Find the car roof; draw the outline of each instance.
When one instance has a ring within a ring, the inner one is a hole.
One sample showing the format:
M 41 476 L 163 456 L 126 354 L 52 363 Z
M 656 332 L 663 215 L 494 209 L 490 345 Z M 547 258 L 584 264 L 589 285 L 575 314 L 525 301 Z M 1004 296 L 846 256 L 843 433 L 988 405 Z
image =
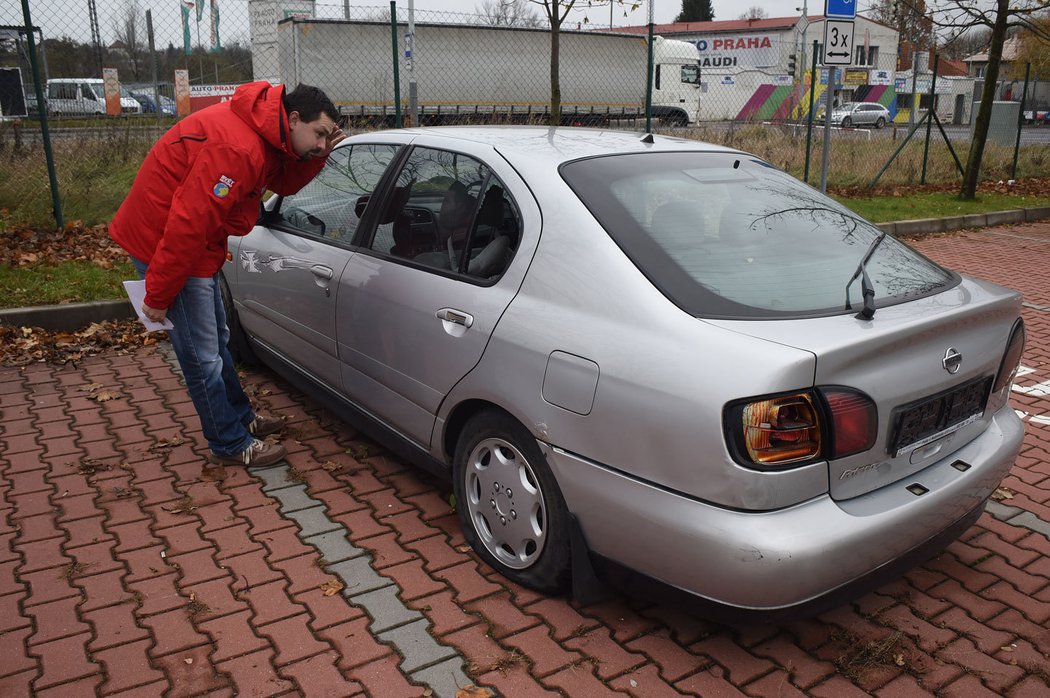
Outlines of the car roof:
M 647 134 L 631 131 L 574 127 L 513 126 L 450 126 L 403 129 L 399 132 L 409 135 L 422 135 L 489 145 L 511 160 L 528 160 L 558 163 L 599 155 L 656 151 L 680 151 L 684 150 L 726 152 L 740 152 L 733 149 L 698 141 L 653 134 L 649 143 Z

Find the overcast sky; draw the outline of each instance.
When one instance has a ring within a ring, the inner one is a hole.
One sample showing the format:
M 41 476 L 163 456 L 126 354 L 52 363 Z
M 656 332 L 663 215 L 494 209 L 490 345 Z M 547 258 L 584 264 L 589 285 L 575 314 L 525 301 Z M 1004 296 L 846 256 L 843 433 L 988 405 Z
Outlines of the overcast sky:
M 29 0 L 33 24 L 42 28 L 46 37 L 70 36 L 80 41 L 89 41 L 88 0 Z M 178 0 L 138 0 L 140 8 L 152 10 L 158 48 L 166 47 L 168 43 L 181 44 L 181 19 Z M 760 7 L 772 17 L 797 15 L 802 2 L 795 0 L 712 0 L 717 20 L 736 19 L 752 5 Z M 224 42 L 248 39 L 248 0 L 219 0 L 220 14 L 220 35 Z M 418 21 L 441 21 L 441 13 L 476 13 L 483 0 L 414 0 Z M 114 28 L 121 11 L 130 0 L 95 0 L 103 41 L 108 45 L 117 36 Z M 608 2 L 598 3 L 588 9 L 586 0 L 577 0 L 577 7 L 570 16 L 570 25 L 588 18 L 592 27 L 608 26 L 611 17 Z M 646 24 L 649 6 L 643 2 L 636 11 L 630 11 L 619 5 L 613 6 L 612 19 L 615 26 Z M 681 9 L 681 0 L 653 0 L 654 21 L 659 24 L 672 22 Z M 0 25 L 22 25 L 21 0 L 0 0 Z M 355 17 L 390 7 L 382 2 L 350 0 L 351 16 Z M 342 16 L 343 0 L 326 0 L 317 4 L 317 16 Z M 810 0 L 809 14 L 820 14 L 823 9 L 823 0 Z M 398 0 L 399 19 L 407 18 L 408 0 Z M 203 40 L 207 38 L 208 18 L 207 12 L 200 28 Z M 862 11 L 874 0 L 857 0 Z M 196 22 L 191 22 L 192 39 L 196 44 Z

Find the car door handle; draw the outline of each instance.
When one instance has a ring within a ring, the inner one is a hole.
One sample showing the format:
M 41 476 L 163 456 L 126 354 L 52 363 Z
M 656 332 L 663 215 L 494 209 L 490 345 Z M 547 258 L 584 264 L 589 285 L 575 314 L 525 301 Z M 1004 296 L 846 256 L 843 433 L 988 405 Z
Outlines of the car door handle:
M 436 315 L 439 319 L 468 328 L 472 326 L 473 322 L 473 318 L 470 314 L 450 308 L 444 308 L 436 312 Z
M 333 278 L 334 274 L 333 270 L 327 266 L 319 265 L 313 265 L 311 268 L 311 272 L 318 277 L 326 280 L 330 280 Z

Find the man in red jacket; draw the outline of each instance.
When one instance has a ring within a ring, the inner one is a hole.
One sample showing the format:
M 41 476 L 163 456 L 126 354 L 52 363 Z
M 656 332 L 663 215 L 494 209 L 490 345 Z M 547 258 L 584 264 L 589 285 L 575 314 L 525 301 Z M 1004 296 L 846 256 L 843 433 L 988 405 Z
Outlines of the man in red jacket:
M 258 217 L 261 197 L 266 188 L 283 195 L 295 193 L 319 173 L 333 147 L 345 137 L 336 122 L 340 115 L 328 97 L 318 88 L 302 85 L 287 93 L 283 85 L 258 82 L 241 85 L 229 101 L 212 106 L 184 118 L 162 136 L 148 154 L 126 198 L 109 227 L 111 236 L 130 254 L 138 272 L 147 281 L 143 313 L 153 321 L 172 320 L 170 338 L 211 452 L 208 459 L 217 464 L 272 465 L 285 457 L 284 447 L 257 439 L 280 430 L 282 421 L 255 415 L 241 385 L 228 346 L 229 334 L 217 276 L 227 256 L 227 237 L 249 233 Z

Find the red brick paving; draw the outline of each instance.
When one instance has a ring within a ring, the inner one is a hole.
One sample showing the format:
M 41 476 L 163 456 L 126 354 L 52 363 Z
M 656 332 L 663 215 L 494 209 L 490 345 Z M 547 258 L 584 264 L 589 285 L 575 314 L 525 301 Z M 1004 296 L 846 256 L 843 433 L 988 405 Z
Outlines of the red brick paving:
M 186 392 L 156 348 L 110 355 L 71 365 L 0 369 L 0 695 L 314 695 L 421 696 L 425 689 L 403 676 L 395 649 L 371 636 L 367 615 L 340 595 L 324 596 L 318 586 L 328 580 L 315 549 L 299 541 L 296 528 L 250 472 L 237 470 L 222 484 L 198 481 L 203 444 Z M 986 516 L 937 558 L 843 607 L 786 625 L 732 628 L 685 616 L 676 609 L 618 597 L 589 607 L 537 594 L 503 579 L 468 550 L 447 501 L 450 488 L 392 458 L 266 372 L 245 376 L 262 406 L 287 418 L 286 442 L 309 490 L 400 590 L 401 599 L 428 618 L 433 636 L 462 655 L 470 679 L 505 696 L 852 696 L 1029 696 L 1050 694 L 1050 543 L 1043 534 Z M 1050 306 L 1050 223 L 954 234 L 915 242 L 915 246 L 947 267 L 1020 289 L 1029 305 Z M 1050 518 L 1050 426 L 1030 417 L 1050 417 L 1050 398 L 1017 394 L 1014 403 L 1028 414 L 1024 448 L 1004 486 L 1012 496 L 1006 504 Z M 1023 364 L 1036 371 L 1020 379 L 1023 386 L 1050 379 L 1050 311 L 1024 308 L 1029 337 Z M 82 388 L 98 382 L 120 396 L 100 405 Z

